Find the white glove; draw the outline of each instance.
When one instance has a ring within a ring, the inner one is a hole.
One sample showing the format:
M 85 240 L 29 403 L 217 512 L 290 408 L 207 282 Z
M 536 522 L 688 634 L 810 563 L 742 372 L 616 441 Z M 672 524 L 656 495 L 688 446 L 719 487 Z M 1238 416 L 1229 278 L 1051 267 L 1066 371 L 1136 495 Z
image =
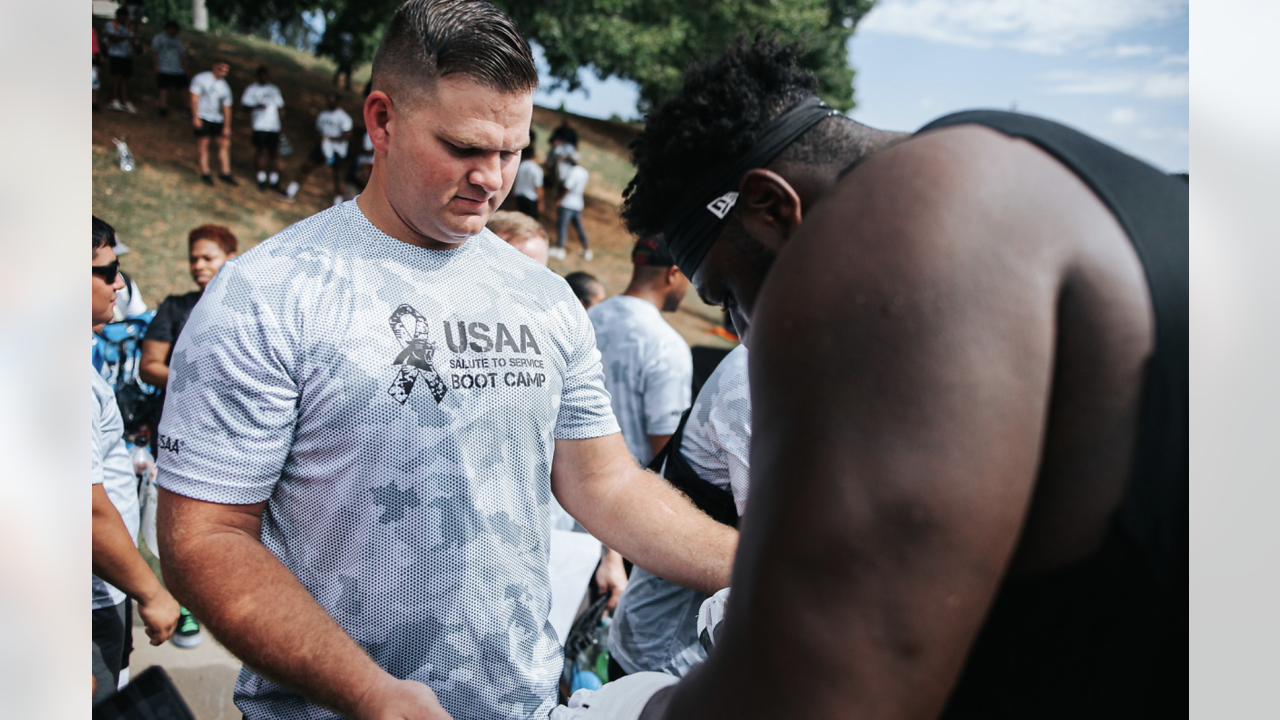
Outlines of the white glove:
M 552 710 L 548 720 L 637 720 L 653 695 L 660 690 L 677 682 L 678 678 L 664 673 L 652 672 L 641 672 L 632 674 L 605 685 L 598 690 L 579 689 L 569 698 L 567 703 Z
M 709 654 L 717 640 L 726 611 L 730 588 L 724 588 L 705 600 L 700 606 L 697 623 L 697 630 L 699 641 L 705 651 Z

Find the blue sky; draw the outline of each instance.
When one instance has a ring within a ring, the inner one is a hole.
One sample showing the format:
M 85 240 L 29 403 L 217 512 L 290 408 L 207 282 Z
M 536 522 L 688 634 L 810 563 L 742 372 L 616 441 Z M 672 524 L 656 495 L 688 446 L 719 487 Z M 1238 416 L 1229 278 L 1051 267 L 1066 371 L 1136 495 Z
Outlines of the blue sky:
M 1046 116 L 1076 127 L 1168 171 L 1189 171 L 1188 0 L 880 0 L 849 43 L 849 63 L 856 69 L 854 118 L 874 127 L 910 131 L 947 112 L 978 107 L 1010 109 Z M 615 79 L 600 81 L 584 70 L 584 89 L 573 93 L 540 91 L 534 101 L 589 116 L 635 118 L 636 91 L 632 84 Z

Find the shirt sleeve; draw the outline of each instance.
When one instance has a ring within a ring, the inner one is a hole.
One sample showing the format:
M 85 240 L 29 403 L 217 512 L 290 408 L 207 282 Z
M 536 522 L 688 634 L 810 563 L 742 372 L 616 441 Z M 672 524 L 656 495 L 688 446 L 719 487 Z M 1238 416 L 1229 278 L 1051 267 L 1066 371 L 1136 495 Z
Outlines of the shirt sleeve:
M 681 340 L 665 341 L 646 361 L 643 372 L 643 403 L 646 434 L 651 436 L 670 435 L 677 428 L 681 414 L 691 404 L 692 360 L 690 348 Z
M 350 115 L 344 112 L 340 118 L 340 122 L 341 132 L 350 132 L 353 128 L 353 121 Z
M 143 339 L 171 343 L 175 340 L 173 329 L 173 318 L 176 304 L 175 300 L 176 296 L 168 296 L 160 305 L 148 326 Z
M 256 107 L 259 103 L 255 86 L 251 85 L 244 90 L 241 99 L 241 105 L 245 107 Z
M 570 321 L 569 350 L 560 406 L 555 428 L 555 439 L 580 439 L 600 437 L 621 431 L 612 410 L 609 394 L 605 388 L 601 357 L 596 344 L 593 327 L 580 303 L 570 294 L 568 303 Z
M 199 500 L 227 504 L 251 504 L 266 501 L 275 489 L 292 445 L 299 393 L 295 380 L 294 293 L 277 283 L 254 283 L 233 261 L 219 271 L 194 309 L 174 349 L 159 435 L 158 484 L 166 489 Z
M 164 36 L 159 34 L 154 36 L 151 42 L 151 49 L 156 51 L 160 51 L 162 46 L 161 36 L 162 37 Z

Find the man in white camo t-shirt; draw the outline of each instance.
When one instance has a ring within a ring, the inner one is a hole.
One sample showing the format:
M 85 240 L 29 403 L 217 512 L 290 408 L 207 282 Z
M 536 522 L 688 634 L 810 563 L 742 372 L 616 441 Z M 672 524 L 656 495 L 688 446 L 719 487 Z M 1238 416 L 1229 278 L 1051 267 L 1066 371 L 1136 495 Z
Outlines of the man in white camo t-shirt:
M 664 580 L 637 566 L 616 609 L 609 633 L 610 680 L 616 680 L 618 675 L 650 671 L 682 676 L 707 657 L 698 639 L 697 622 L 699 608 L 708 595 Z M 746 345 L 740 345 L 724 358 L 702 387 L 686 422 L 678 449 L 687 466 L 703 481 L 731 493 L 738 516 L 744 513 L 749 482 L 749 456 L 751 437 L 751 412 Z
M 726 586 L 737 534 L 713 522 L 629 457 L 608 403 L 590 321 L 564 281 L 483 229 L 510 189 L 521 148 L 527 143 L 537 76 L 528 46 L 510 20 L 484 2 L 411 0 L 392 17 L 376 57 L 364 117 L 378 159 L 361 197 L 300 222 L 227 264 L 209 286 L 177 343 L 159 438 L 160 542 L 167 584 L 245 664 L 234 697 L 248 718 L 543 719 L 554 705 L 563 654 L 548 619 L 549 502 L 553 494 L 593 535 L 664 576 L 708 592 Z
M 646 466 L 675 430 L 682 413 L 690 405 L 693 369 L 691 352 L 686 340 L 663 318 L 662 313 L 677 310 L 689 286 L 689 280 L 680 272 L 660 238 L 651 237 L 638 240 L 632 252 L 633 274 L 626 291 L 592 307 L 588 312 L 594 328 L 614 412 L 629 450 L 638 463 Z

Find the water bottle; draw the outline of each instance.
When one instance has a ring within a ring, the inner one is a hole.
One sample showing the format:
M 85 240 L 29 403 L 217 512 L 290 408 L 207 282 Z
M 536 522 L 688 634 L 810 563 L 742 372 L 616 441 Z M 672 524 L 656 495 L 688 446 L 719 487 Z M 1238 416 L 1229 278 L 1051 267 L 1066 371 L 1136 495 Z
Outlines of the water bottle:
M 118 164 L 121 170 L 126 172 L 133 171 L 135 164 L 135 160 L 125 141 L 113 137 L 113 141 L 117 147 Z
M 279 154 L 282 156 L 287 156 L 291 155 L 293 151 L 293 147 L 287 136 L 281 132 L 279 142 Z

